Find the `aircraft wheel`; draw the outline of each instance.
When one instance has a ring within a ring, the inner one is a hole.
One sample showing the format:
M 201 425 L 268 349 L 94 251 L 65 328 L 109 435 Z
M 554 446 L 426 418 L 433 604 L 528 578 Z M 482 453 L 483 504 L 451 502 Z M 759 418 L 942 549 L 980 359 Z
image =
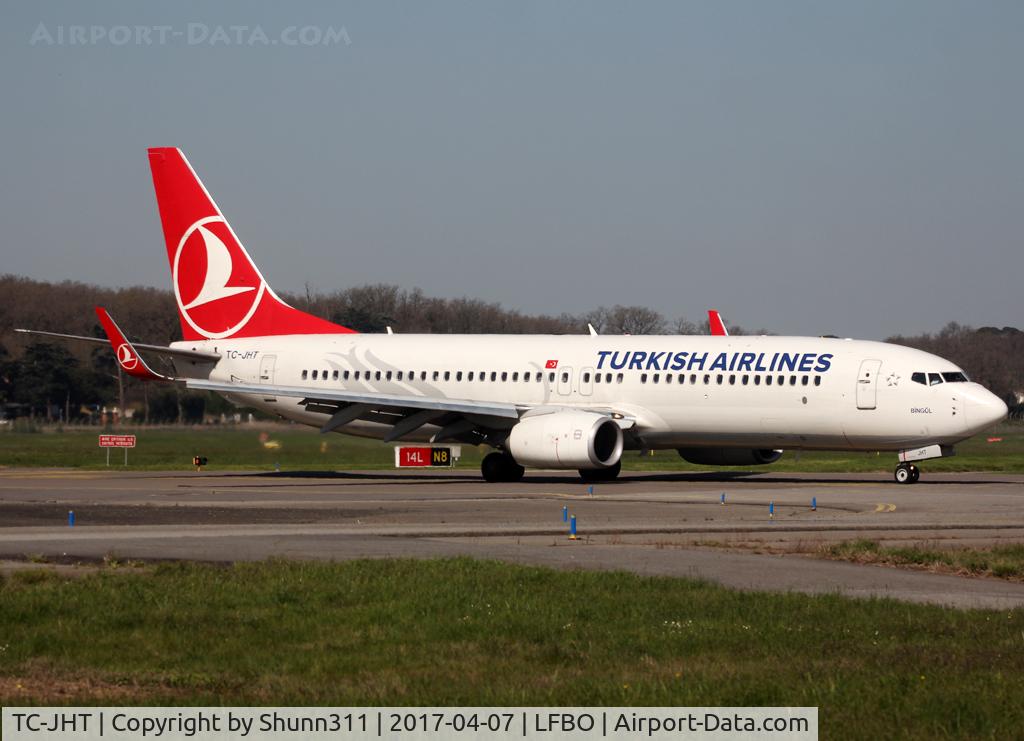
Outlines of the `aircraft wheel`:
M 485 456 L 481 464 L 481 472 L 485 480 L 492 483 L 501 482 L 513 482 L 521 480 L 525 472 L 524 468 L 515 462 L 513 458 L 506 453 L 493 452 Z
M 920 469 L 914 465 L 910 465 L 912 477 L 910 482 L 915 483 L 919 481 L 920 475 Z
M 904 484 L 913 484 L 917 479 L 914 475 L 914 470 L 917 468 L 907 463 L 901 463 L 895 468 L 894 477 L 897 483 Z
M 607 468 L 599 469 L 579 469 L 579 475 L 584 482 L 590 482 L 611 481 L 617 478 L 621 470 L 621 462 L 617 461 L 614 465 Z

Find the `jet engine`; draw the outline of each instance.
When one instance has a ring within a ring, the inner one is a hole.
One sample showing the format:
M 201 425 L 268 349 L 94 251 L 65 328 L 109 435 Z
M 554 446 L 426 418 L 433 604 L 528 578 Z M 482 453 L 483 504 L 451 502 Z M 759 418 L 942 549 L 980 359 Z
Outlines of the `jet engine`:
M 680 448 L 676 450 L 682 458 L 688 462 L 701 465 L 731 465 L 735 466 L 758 465 L 764 465 L 776 462 L 783 455 L 783 450 L 774 449 L 754 449 L 711 447 L 703 447 L 699 448 Z
M 601 469 L 613 466 L 619 461 L 623 448 L 623 434 L 618 424 L 609 416 L 591 412 L 572 410 L 534 411 L 523 418 L 512 429 L 507 441 L 507 449 L 520 465 L 542 468 L 569 469 Z

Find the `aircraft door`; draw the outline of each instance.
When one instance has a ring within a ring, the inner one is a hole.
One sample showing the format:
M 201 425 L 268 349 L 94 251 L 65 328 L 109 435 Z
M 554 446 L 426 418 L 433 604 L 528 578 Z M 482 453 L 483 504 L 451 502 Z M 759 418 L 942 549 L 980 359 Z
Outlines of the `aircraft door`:
M 572 377 L 573 369 L 570 367 L 561 367 L 558 371 L 558 377 L 557 390 L 560 395 L 569 395 L 572 391 Z
M 877 400 L 877 378 L 882 362 L 881 360 L 867 359 L 861 362 L 857 381 L 856 392 L 857 409 L 872 410 L 876 408 Z
M 259 372 L 259 383 L 264 384 L 274 384 L 274 374 L 276 359 L 276 355 L 263 355 L 260 361 Z

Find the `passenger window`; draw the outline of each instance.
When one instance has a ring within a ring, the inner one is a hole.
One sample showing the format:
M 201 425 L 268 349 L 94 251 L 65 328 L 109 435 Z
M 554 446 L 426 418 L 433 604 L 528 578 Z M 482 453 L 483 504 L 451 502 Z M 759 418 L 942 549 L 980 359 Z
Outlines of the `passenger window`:
M 490 380 L 494 383 L 497 379 L 497 373 L 495 372 L 491 372 L 490 376 Z
M 336 381 L 339 380 L 339 371 L 335 369 L 332 373 L 332 380 Z
M 436 382 L 437 381 L 439 380 L 440 375 L 439 371 L 434 371 L 432 374 L 432 380 Z
M 654 373 L 652 379 L 653 383 L 657 384 L 658 382 L 659 384 L 660 374 Z
M 350 376 L 350 371 L 347 370 L 343 372 L 343 378 L 345 381 L 349 380 Z
M 462 381 L 463 377 L 463 372 L 459 370 L 456 374 L 456 381 Z
M 821 377 L 817 375 L 814 379 L 814 385 L 816 386 L 820 386 L 821 384 Z
M 677 380 L 679 384 L 684 384 L 686 378 L 685 374 L 681 373 L 680 373 Z
M 501 379 L 503 382 L 507 381 L 508 377 L 508 373 L 506 372 L 502 372 L 501 375 Z
M 590 373 L 584 373 L 582 379 L 583 383 L 589 383 L 590 381 Z
M 723 375 L 721 374 L 717 374 L 716 381 L 717 385 L 722 385 L 723 381 Z
M 326 369 L 322 371 L 321 380 L 325 380 L 324 381 L 328 380 L 328 372 Z
M 777 381 L 777 385 L 782 386 L 785 384 L 785 377 L 781 375 L 779 375 Z
M 607 383 L 611 383 L 612 381 L 612 374 L 608 373 L 607 373 L 605 377 L 605 382 Z
M 735 382 L 736 378 L 734 374 L 730 374 L 729 379 L 729 385 L 735 385 Z
M 620 384 L 623 383 L 624 379 L 624 374 L 619 372 L 616 376 L 616 383 Z
M 703 383 L 707 386 L 710 382 L 710 374 L 705 374 L 703 378 Z
M 742 385 L 746 386 L 749 382 L 749 376 L 747 375 L 743 375 L 742 378 Z
M 512 376 L 512 380 L 513 382 L 517 382 L 518 380 L 518 372 L 513 372 Z
M 528 372 L 524 372 L 523 375 L 523 381 L 528 383 L 531 379 L 531 374 Z
M 692 384 L 696 384 L 697 380 L 697 375 L 695 374 L 691 374 L 690 377 L 690 383 Z
M 318 372 L 317 370 L 313 370 L 312 373 L 312 380 L 317 380 L 318 378 Z
M 387 381 L 391 381 L 392 379 L 392 371 L 387 371 L 386 374 L 386 379 Z
M 803 377 L 802 375 L 801 383 L 803 386 L 807 386 L 809 382 L 809 377 L 805 375 Z
M 930 386 L 938 385 L 942 383 L 942 376 L 938 373 L 929 373 L 928 376 Z
M 768 386 L 772 385 L 773 381 L 773 377 L 769 375 L 765 377 L 765 384 Z
M 397 374 L 397 379 L 398 381 L 402 381 L 403 379 L 403 373 L 402 371 L 398 371 Z
M 444 381 L 449 381 L 451 377 L 451 375 L 450 371 L 445 371 L 443 377 Z
M 602 378 L 602 374 L 599 373 L 595 374 L 594 379 L 595 383 L 601 383 Z
M 421 371 L 420 374 L 420 380 L 422 381 L 426 381 L 427 377 L 427 372 L 425 371 Z
M 672 375 L 670 374 L 666 374 L 665 379 L 665 383 L 669 385 L 672 381 Z
M 537 371 L 535 379 L 537 383 L 542 382 L 543 377 L 543 373 L 542 372 L 538 372 Z
M 644 384 L 647 382 L 647 375 L 646 373 L 642 373 L 640 377 L 641 383 Z
M 755 386 L 759 386 L 761 382 L 761 378 L 759 375 L 755 375 L 753 379 L 754 383 Z
M 792 386 L 796 385 L 797 381 L 797 377 L 794 375 L 790 377 L 790 385 Z
M 470 371 L 467 376 L 467 380 L 469 381 L 473 381 L 474 379 L 474 372 Z
M 302 381 L 303 380 L 307 380 L 308 376 L 308 370 L 303 370 L 301 374 Z
M 567 372 L 563 372 L 561 376 L 561 382 L 565 383 L 569 381 L 569 375 Z

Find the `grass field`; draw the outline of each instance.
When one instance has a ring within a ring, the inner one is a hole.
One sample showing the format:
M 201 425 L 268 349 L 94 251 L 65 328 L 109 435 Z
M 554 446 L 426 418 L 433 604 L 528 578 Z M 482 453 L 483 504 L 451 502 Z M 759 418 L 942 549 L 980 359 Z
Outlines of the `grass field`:
M 823 738 L 1012 738 L 1024 727 L 1024 615 L 1019 611 L 958 611 L 886 601 L 738 592 L 699 582 L 616 573 L 564 572 L 464 559 L 428 561 L 360 561 L 341 564 L 268 562 L 221 567 L 181 564 L 102 570 L 86 577 L 66 578 L 42 572 L 18 572 L 0 584 L 0 703 L 320 705 L 818 705 Z
M 129 469 L 187 470 L 195 454 L 209 458 L 209 469 L 296 470 L 385 469 L 394 467 L 393 445 L 337 434 L 321 435 L 313 428 L 278 424 L 246 426 L 180 428 L 166 427 L 116 430 L 138 434 L 138 447 L 129 452 Z M 97 447 L 98 428 L 28 433 L 9 430 L 0 432 L 0 466 L 105 468 L 105 452 Z M 1003 441 L 989 444 L 984 434 L 959 445 L 956 457 L 923 462 L 924 471 L 1001 471 L 1024 472 L 1024 425 L 1004 425 L 993 433 Z M 854 472 L 891 472 L 897 462 L 894 453 L 787 452 L 778 463 L 756 468 L 763 471 Z M 695 471 L 712 469 L 686 463 L 673 451 L 659 451 L 650 457 L 628 452 L 623 456 L 624 470 Z M 458 468 L 476 470 L 486 450 L 464 445 Z M 123 464 L 122 451 L 111 451 L 112 469 Z M 745 470 L 720 466 L 712 470 Z
M 1024 580 L 1024 544 L 1002 545 L 984 549 L 930 546 L 886 546 L 872 540 L 862 539 L 824 546 L 819 553 L 828 558 L 863 563 L 869 563 L 918 568 L 938 572 L 993 577 L 1019 581 Z

